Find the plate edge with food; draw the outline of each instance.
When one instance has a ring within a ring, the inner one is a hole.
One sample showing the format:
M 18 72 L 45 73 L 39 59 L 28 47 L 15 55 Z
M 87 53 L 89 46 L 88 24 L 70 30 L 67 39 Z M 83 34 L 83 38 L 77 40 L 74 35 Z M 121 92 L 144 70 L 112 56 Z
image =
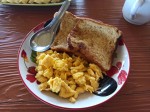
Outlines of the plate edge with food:
M 43 1 L 38 1 L 34 0 L 36 1 L 32 0 L 25 0 L 15 1 L 11 0 L 13 1 L 9 0 L 0 0 L 0 4 L 4 5 L 17 6 L 53 6 L 62 5 L 64 0 L 55 0 L 49 1 L 51 0 L 47 1 L 49 0 L 45 0 L 45 2 Z

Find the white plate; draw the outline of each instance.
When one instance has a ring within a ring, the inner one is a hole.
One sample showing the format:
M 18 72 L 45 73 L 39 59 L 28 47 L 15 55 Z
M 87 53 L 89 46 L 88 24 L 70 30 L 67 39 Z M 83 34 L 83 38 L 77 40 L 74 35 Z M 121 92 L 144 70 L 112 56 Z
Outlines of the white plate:
M 117 83 L 117 88 L 115 92 L 108 96 L 103 97 L 92 94 L 85 93 L 80 95 L 76 103 L 70 103 L 68 100 L 61 98 L 55 94 L 51 92 L 41 92 L 39 91 L 37 81 L 36 82 L 35 76 L 32 70 L 34 69 L 35 65 L 33 58 L 34 57 L 34 53 L 32 53 L 32 51 L 29 46 L 29 39 L 34 32 L 38 30 L 44 26 L 45 22 L 43 22 L 31 30 L 25 38 L 21 45 L 19 50 L 18 61 L 18 67 L 20 74 L 22 80 L 24 84 L 32 95 L 36 97 L 36 98 L 49 105 L 55 106 L 60 108 L 71 109 L 79 109 L 91 107 L 101 104 L 106 101 L 113 97 L 118 91 L 122 88 L 126 81 L 128 76 L 130 64 L 129 56 L 127 48 L 125 44 L 122 40 L 122 38 L 119 42 L 117 49 L 115 53 L 115 57 L 113 61 L 113 65 L 111 69 L 108 73 L 108 75 L 115 79 Z M 30 72 L 29 70 L 30 68 Z

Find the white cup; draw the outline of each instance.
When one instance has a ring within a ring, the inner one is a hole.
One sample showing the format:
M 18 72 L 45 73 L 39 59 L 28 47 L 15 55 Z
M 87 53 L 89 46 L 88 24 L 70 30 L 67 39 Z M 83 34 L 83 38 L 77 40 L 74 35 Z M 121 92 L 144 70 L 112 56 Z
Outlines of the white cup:
M 126 0 L 125 2 L 122 10 L 124 19 L 129 22 L 136 25 L 141 25 L 146 23 L 150 21 L 150 0 Z

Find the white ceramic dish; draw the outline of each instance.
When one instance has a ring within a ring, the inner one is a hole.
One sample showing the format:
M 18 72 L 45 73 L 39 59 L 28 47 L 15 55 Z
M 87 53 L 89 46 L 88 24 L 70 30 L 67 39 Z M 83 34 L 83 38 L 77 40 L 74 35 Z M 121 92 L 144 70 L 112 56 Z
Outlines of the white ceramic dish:
M 60 108 L 69 109 L 80 109 L 92 107 L 103 103 L 111 98 L 122 88 L 126 81 L 128 76 L 130 65 L 129 55 L 128 52 L 127 48 L 125 44 L 121 39 L 118 44 L 119 44 L 117 49 L 115 53 L 115 57 L 113 61 L 113 65 L 111 69 L 108 73 L 108 75 L 115 79 L 117 83 L 117 88 L 115 92 L 108 96 L 103 97 L 92 94 L 86 93 L 80 95 L 76 103 L 70 103 L 68 100 L 61 98 L 55 94 L 51 92 L 40 92 L 38 88 L 38 84 L 35 78 L 34 70 L 33 70 L 35 66 L 36 66 L 34 62 L 34 58 L 33 58 L 35 53 L 33 52 L 32 51 L 29 46 L 29 39 L 32 34 L 36 31 L 43 27 L 45 24 L 45 22 L 43 22 L 31 30 L 27 35 L 21 45 L 19 50 L 18 61 L 18 69 L 20 73 L 21 78 L 24 84 L 32 95 L 36 97 L 36 98 L 49 105 L 55 106 Z

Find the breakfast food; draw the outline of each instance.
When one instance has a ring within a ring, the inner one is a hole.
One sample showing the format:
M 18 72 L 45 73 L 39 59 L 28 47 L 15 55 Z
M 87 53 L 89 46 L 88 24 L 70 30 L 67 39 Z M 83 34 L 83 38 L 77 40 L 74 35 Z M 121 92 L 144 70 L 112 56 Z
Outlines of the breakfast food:
M 2 3 L 10 3 L 23 4 L 35 4 L 33 3 L 40 4 L 53 3 L 57 3 L 63 1 L 61 0 L 1 0 Z
M 55 52 L 57 51 L 48 50 L 48 51 L 40 53 L 37 53 L 36 62 L 37 63 L 36 70 L 37 71 L 36 78 L 40 83 L 39 88 L 42 91 L 51 91 L 58 94 L 60 97 L 69 99 L 70 102 L 76 102 L 78 95 L 87 91 L 91 93 L 97 90 L 99 85 L 98 80 L 103 77 L 102 73 L 99 67 L 96 65 L 92 63 L 89 63 L 85 60 L 84 59 L 77 56 L 71 55 L 66 54 L 65 52 L 61 53 Z
M 112 62 L 113 54 L 115 50 L 117 44 L 117 40 L 121 37 L 121 31 L 119 31 L 116 27 L 100 22 L 96 21 L 92 19 L 86 18 L 80 18 L 75 16 L 69 12 L 66 12 L 65 16 L 64 17 L 60 26 L 61 26 L 57 36 L 53 43 L 51 47 L 52 50 L 60 51 L 64 51 L 69 52 L 82 57 L 90 62 L 97 64 L 103 71 L 107 71 L 110 69 Z
M 37 64 L 36 71 L 37 71 L 36 78 L 40 83 L 39 88 L 42 91 L 51 91 L 58 94 L 60 97 L 69 99 L 70 102 L 76 102 L 78 95 L 85 92 L 89 92 L 92 93 L 98 89 L 99 85 L 99 79 L 103 78 L 102 72 L 105 72 L 109 70 L 111 66 L 113 58 L 113 54 L 117 46 L 117 41 L 121 35 L 121 31 L 120 31 L 115 27 L 104 23 L 100 21 L 93 20 L 88 18 L 78 17 L 69 12 L 66 12 L 62 19 L 59 30 L 53 43 L 50 50 L 44 52 L 38 53 L 36 59 Z

